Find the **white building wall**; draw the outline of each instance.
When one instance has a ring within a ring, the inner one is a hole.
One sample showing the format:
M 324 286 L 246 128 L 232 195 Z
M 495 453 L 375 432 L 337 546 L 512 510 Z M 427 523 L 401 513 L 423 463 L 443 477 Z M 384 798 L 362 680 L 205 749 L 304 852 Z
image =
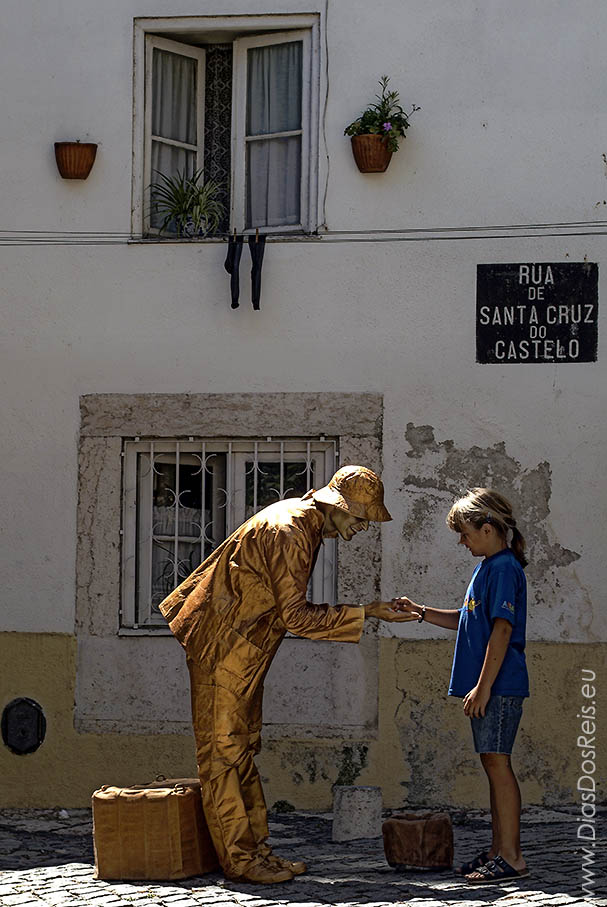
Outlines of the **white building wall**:
M 566 0 L 514 0 L 510 3 L 437 0 L 429 5 L 418 0 L 385 0 L 379 5 L 340 0 L 325 2 L 229 0 L 219 3 L 174 0 L 169 5 L 138 0 L 105 0 L 101 3 L 27 1 L 4 6 L 1 37 L 3 76 L 12 89 L 3 96 L 5 166 L 3 182 L 4 230 L 21 230 L 129 232 L 131 179 L 133 51 L 134 17 L 319 12 L 327 29 L 323 54 L 328 92 L 323 132 L 331 166 L 326 219 L 331 229 L 389 229 L 601 221 L 605 219 L 605 124 L 601 116 L 606 65 L 603 52 L 604 4 L 599 0 L 586 0 L 574 10 Z M 360 178 L 342 130 L 372 98 L 378 77 L 386 71 L 407 107 L 413 101 L 424 108 L 413 120 L 409 136 L 384 176 Z M 62 181 L 55 170 L 52 142 L 74 138 L 99 142 L 98 160 L 85 186 Z
M 479 365 L 475 363 L 475 265 L 483 262 L 596 261 L 603 286 L 607 141 L 603 112 L 605 3 L 584 0 L 583 11 L 562 0 L 484 4 L 388 0 L 375 5 L 339 0 L 324 2 L 210 3 L 78 2 L 45 3 L 25 0 L 2 9 L 0 55 L 3 95 L 2 242 L 3 377 L 4 483 L 2 629 L 14 631 L 73 633 L 79 396 L 90 393 L 161 393 L 272 391 L 371 391 L 384 393 L 384 475 L 394 522 L 383 530 L 383 594 L 405 592 L 456 607 L 471 565 L 442 524 L 453 490 L 432 474 L 444 466 L 449 440 L 467 463 L 492 463 L 498 479 L 527 474 L 525 514 L 532 522 L 537 492 L 544 550 L 559 562 L 558 589 L 547 565 L 536 580 L 545 597 L 531 618 L 531 638 L 592 642 L 606 637 L 599 606 L 606 583 L 604 555 L 604 358 L 593 364 Z M 248 307 L 247 249 L 243 255 L 241 309 L 230 310 L 224 244 L 129 244 L 131 198 L 133 22 L 135 16 L 316 11 L 326 32 L 322 85 L 327 94 L 321 125 L 321 211 L 329 232 L 323 239 L 268 243 L 264 264 L 261 312 Z M 342 130 L 369 101 L 384 71 L 405 102 L 423 106 L 386 174 L 360 175 Z M 52 142 L 76 137 L 99 142 L 98 160 L 85 183 L 60 180 L 54 163 Z M 434 504 L 421 533 L 413 504 L 426 487 Z M 433 427 L 417 456 L 410 456 L 419 425 Z M 360 231 L 356 242 L 336 231 Z M 503 444 L 501 457 L 486 453 Z M 580 556 L 566 563 L 565 549 Z

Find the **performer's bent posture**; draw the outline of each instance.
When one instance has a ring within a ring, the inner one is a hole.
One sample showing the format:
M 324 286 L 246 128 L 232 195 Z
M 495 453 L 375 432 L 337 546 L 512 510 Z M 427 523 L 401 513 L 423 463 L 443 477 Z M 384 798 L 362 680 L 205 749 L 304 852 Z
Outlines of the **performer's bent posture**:
M 339 537 L 348 541 L 371 521 L 386 521 L 392 519 L 383 503 L 383 485 L 375 473 L 361 466 L 345 466 L 336 473 L 327 486 L 298 498 L 285 499 L 262 510 L 237 529 L 159 606 L 173 632 L 185 649 L 190 673 L 193 720 L 204 809 L 209 828 L 222 868 L 228 877 L 262 883 L 283 882 L 306 870 L 304 863 L 285 860 L 273 854 L 269 845 L 266 806 L 254 756 L 260 749 L 263 680 L 286 631 L 306 638 L 358 642 L 366 615 L 391 621 L 412 619 L 406 614 L 395 612 L 387 602 L 376 601 L 364 606 L 313 604 L 306 600 L 307 585 L 323 537 Z

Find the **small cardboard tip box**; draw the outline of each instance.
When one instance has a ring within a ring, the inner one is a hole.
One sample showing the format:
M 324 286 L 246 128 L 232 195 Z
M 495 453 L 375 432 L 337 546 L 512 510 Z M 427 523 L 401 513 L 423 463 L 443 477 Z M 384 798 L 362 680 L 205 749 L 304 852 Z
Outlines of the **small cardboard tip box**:
M 203 813 L 200 785 L 198 779 L 162 779 L 149 784 L 125 788 L 105 786 L 92 794 L 94 848 L 95 852 L 95 878 L 107 880 L 176 880 L 204 874 L 217 869 L 219 865 Z

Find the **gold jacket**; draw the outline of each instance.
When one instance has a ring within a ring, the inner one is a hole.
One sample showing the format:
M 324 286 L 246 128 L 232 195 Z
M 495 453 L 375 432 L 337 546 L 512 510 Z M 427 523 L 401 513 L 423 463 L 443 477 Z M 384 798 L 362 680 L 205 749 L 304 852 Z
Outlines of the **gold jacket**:
M 313 639 L 358 642 L 363 630 L 364 610 L 361 606 L 313 604 L 306 600 L 307 585 L 322 538 L 323 514 L 316 505 L 311 491 L 303 497 L 283 500 L 260 511 L 236 530 L 183 582 L 160 605 L 160 609 L 188 656 L 210 681 L 240 695 L 251 695 L 261 682 L 286 632 Z

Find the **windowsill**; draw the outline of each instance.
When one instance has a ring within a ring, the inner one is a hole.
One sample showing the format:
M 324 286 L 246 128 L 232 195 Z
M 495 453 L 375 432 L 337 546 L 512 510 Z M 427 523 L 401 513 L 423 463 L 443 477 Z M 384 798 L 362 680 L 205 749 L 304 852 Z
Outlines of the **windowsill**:
M 118 630 L 117 636 L 122 637 L 139 637 L 143 636 L 152 637 L 161 636 L 165 637 L 174 635 L 169 627 L 147 628 L 129 628 L 123 627 Z M 287 631 L 284 638 L 290 638 L 308 641 L 306 637 L 302 637 Z
M 117 634 L 119 637 L 152 636 L 173 636 L 173 634 L 169 627 L 157 627 L 153 628 L 149 627 L 132 628 L 124 627 L 120 627 Z
M 127 241 L 127 245 L 150 244 L 216 244 L 227 243 L 228 239 L 227 235 L 219 237 L 205 237 L 185 238 L 150 236 L 139 236 L 133 235 Z M 285 233 L 284 235 L 278 234 L 259 234 L 265 236 L 267 242 L 295 242 L 320 241 L 323 237 L 318 233 Z
M 161 636 L 165 637 L 174 635 L 169 627 L 147 628 L 131 628 L 123 627 L 118 630 L 117 636 L 122 637 L 139 637 L 143 636 L 152 637 Z M 307 637 L 299 636 L 286 630 L 285 639 L 297 639 L 306 642 L 310 641 Z

